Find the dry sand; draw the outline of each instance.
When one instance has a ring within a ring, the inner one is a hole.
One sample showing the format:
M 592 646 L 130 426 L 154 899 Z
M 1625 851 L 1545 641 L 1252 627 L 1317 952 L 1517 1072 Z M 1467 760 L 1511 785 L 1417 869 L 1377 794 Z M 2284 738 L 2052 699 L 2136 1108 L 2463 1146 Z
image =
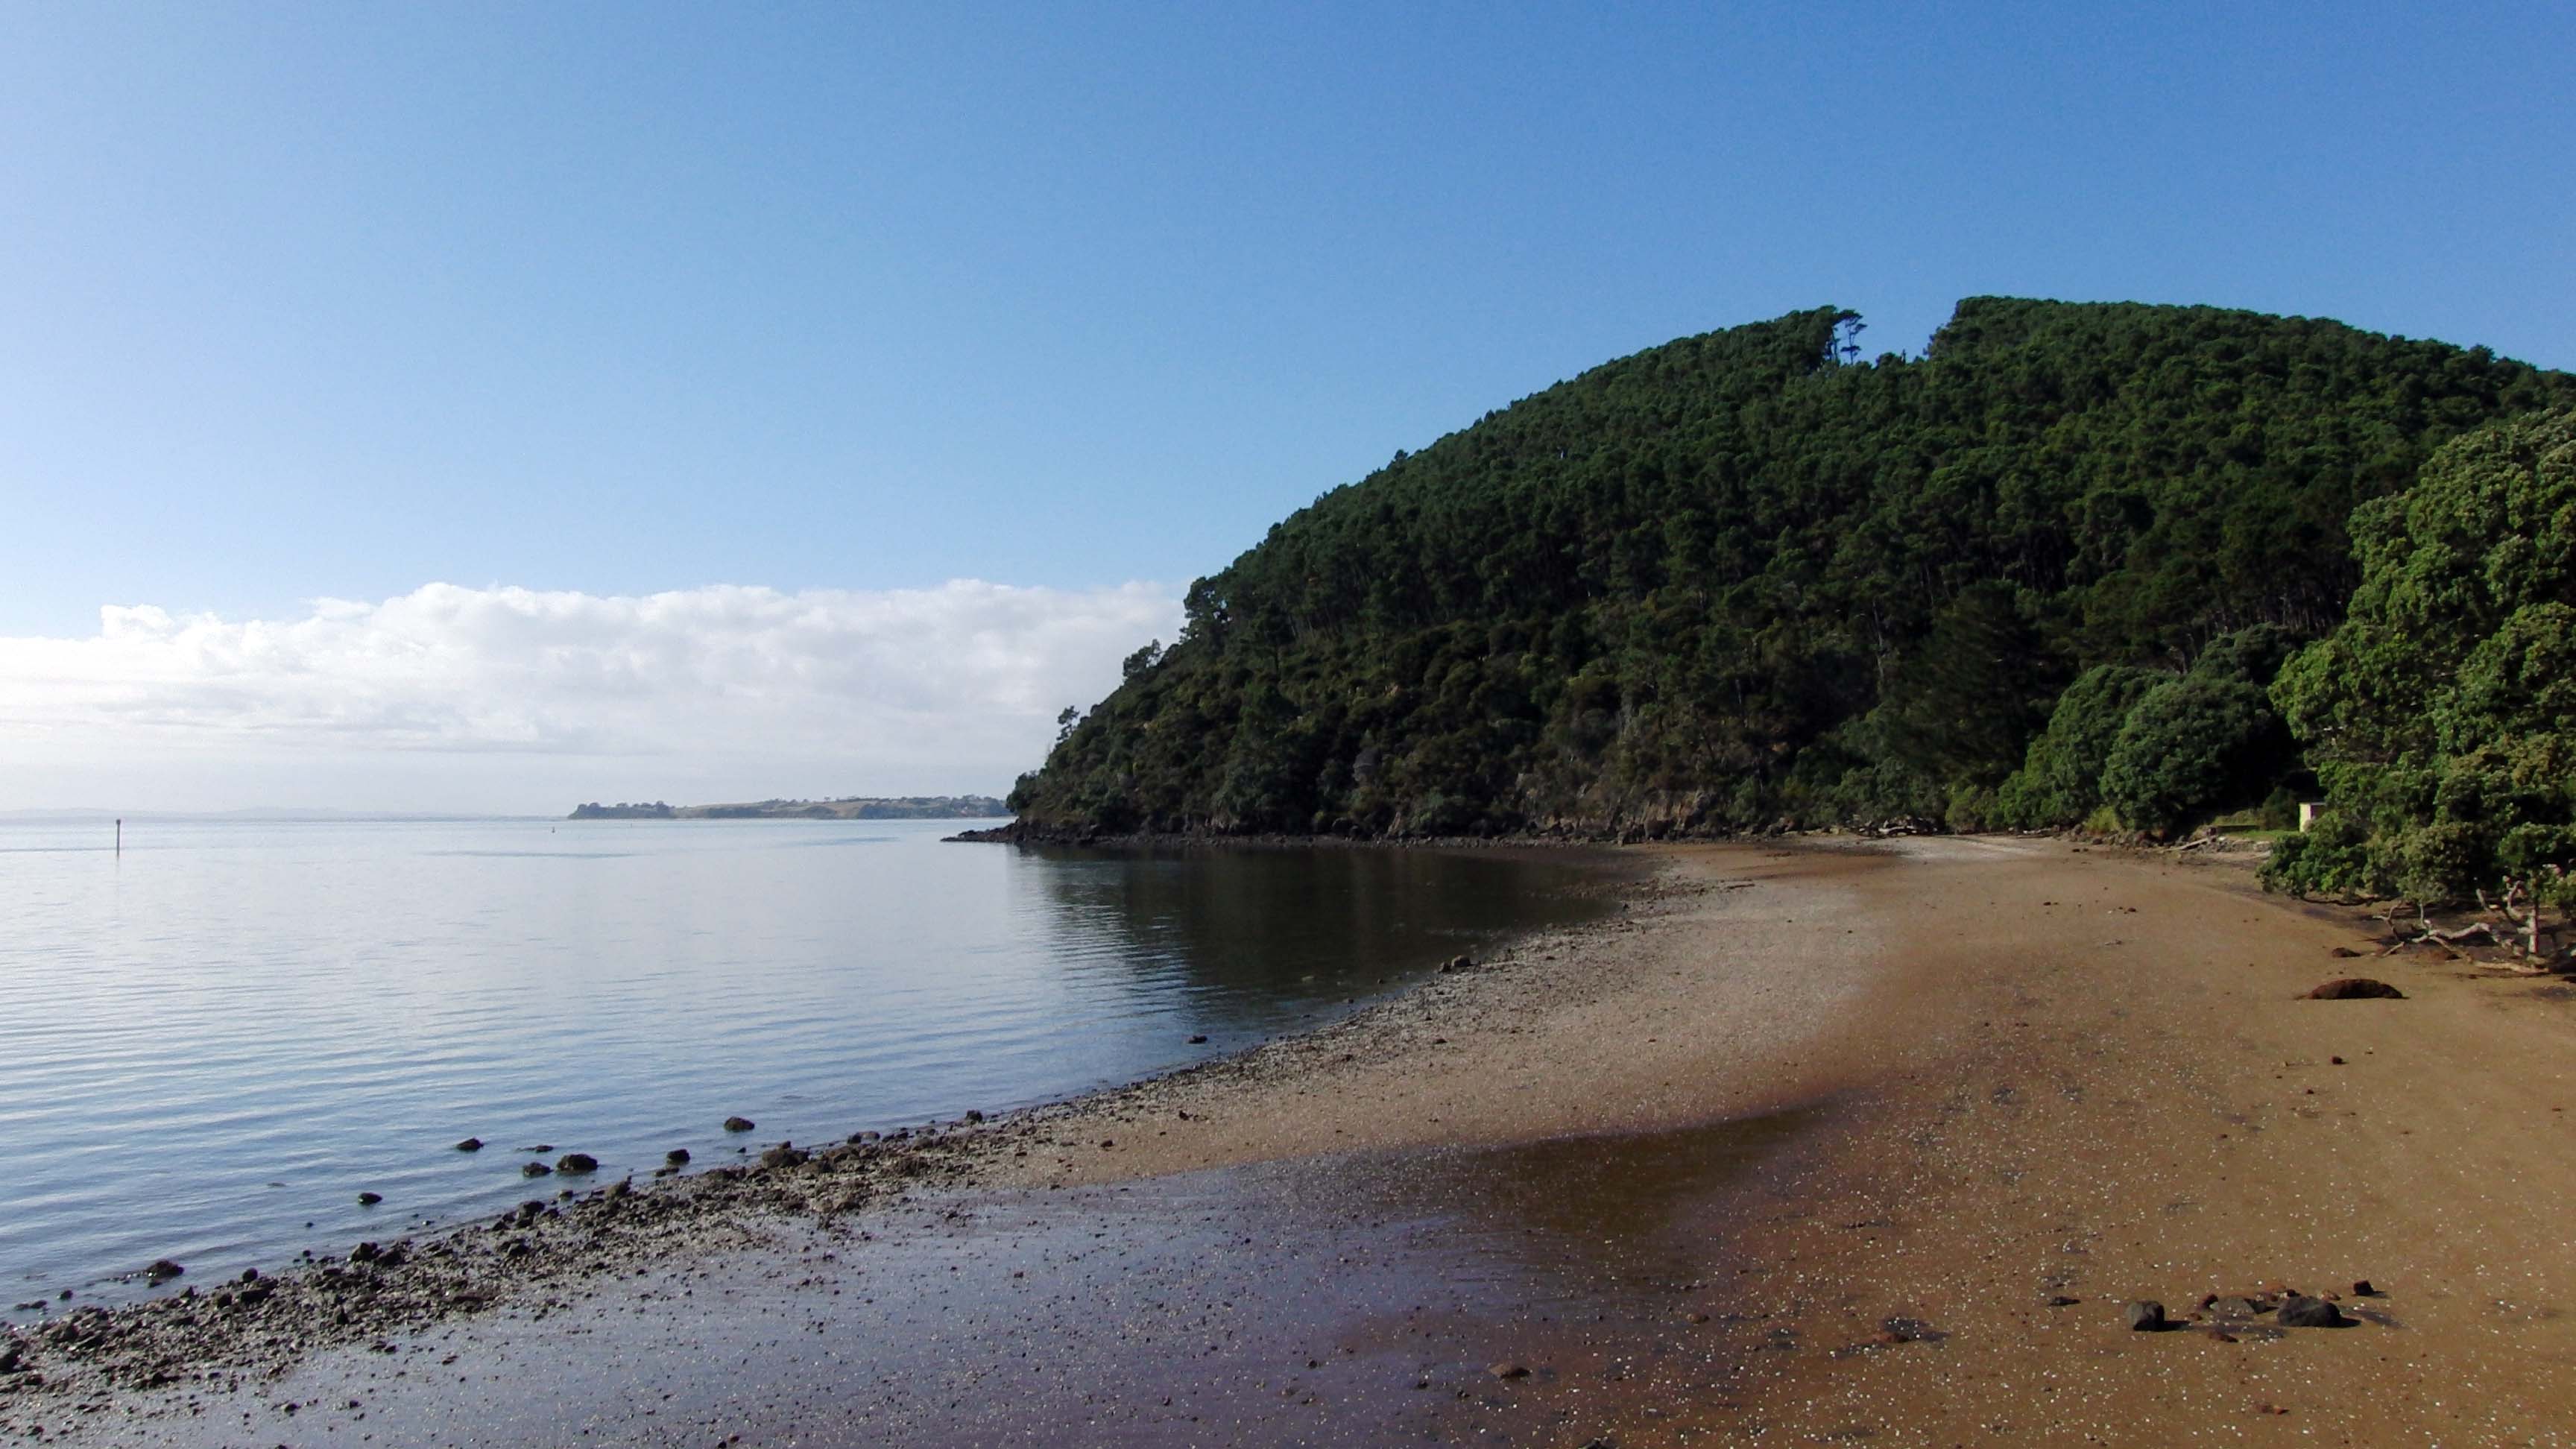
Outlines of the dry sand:
M 2433 955 L 2364 960 L 2366 917 L 2261 896 L 2246 869 L 2042 841 L 1943 838 L 1867 845 L 1677 847 L 1617 921 L 1543 938 L 1307 1038 L 965 1134 L 966 1183 L 822 1220 L 763 1217 L 712 1251 L 701 1231 L 593 1280 L 262 1376 L 99 1398 L 75 1437 L 182 1443 L 1336 1443 L 2045 1442 L 2555 1443 L 2576 1437 L 2576 1239 L 2562 1223 L 2576 1169 L 2576 992 Z M 2200 1310 L 2203 1296 L 2289 1288 L 2339 1294 L 2353 1327 L 2295 1330 Z M 2406 1000 L 2300 1001 L 2319 980 L 2358 973 L 2393 981 Z M 2172 1333 L 2127 1332 L 2122 1305 L 2151 1297 L 2191 1323 Z

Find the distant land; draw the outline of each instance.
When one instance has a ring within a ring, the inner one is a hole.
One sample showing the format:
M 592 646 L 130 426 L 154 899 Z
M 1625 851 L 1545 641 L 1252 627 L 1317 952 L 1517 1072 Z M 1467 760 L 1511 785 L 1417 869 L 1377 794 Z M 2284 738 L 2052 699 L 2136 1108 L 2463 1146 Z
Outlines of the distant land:
M 977 795 L 919 797 L 850 797 L 822 800 L 771 799 L 757 802 L 672 806 L 664 802 L 603 804 L 593 802 L 580 805 L 567 818 L 575 820 L 624 819 L 951 819 L 1008 817 L 1011 812 L 999 798 Z

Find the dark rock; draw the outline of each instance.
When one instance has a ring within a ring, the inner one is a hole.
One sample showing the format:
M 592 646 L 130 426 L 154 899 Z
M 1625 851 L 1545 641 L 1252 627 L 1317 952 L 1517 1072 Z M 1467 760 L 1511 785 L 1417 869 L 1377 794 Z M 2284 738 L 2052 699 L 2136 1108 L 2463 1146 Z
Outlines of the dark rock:
M 2351 1290 L 2355 1296 L 2376 1296 L 2376 1291 L 2370 1279 L 2355 1280 L 2351 1286 Z
M 1505 1361 L 1489 1365 L 1488 1370 L 1489 1374 L 1497 1379 L 1510 1380 L 1525 1378 L 1530 1375 L 1530 1370 L 1523 1364 Z
M 363 1191 L 357 1195 L 357 1202 L 363 1206 L 370 1206 L 383 1202 L 382 1194 L 371 1191 Z
M 261 1277 L 260 1271 L 254 1267 L 243 1269 L 238 1281 L 245 1283 L 250 1283 L 259 1281 Z
M 782 1143 L 765 1151 L 759 1160 L 762 1166 L 768 1168 L 782 1168 L 800 1165 L 808 1160 L 808 1154 L 787 1143 Z
M 2139 1300 L 2127 1304 L 2123 1312 L 2124 1321 L 2128 1329 L 2135 1331 L 2159 1331 L 2167 1326 L 2166 1310 L 2161 1303 L 2153 1300 Z
M 481 1139 L 474 1137 L 468 1137 L 455 1144 L 455 1150 L 468 1153 L 480 1151 L 484 1144 Z
M 554 1151 L 553 1144 L 541 1144 L 524 1147 L 520 1150 L 531 1153 L 540 1154 L 548 1153 Z
M 2346 1064 L 2345 1059 L 2338 1055 L 2330 1057 L 2330 1064 L 2337 1065 L 2342 1065 Z
M 2056 1307 L 2074 1306 L 2082 1302 L 2079 1298 L 2063 1295 L 2050 1295 L 2044 1301 L 2047 1306 Z
M 1469 956 L 1462 954 L 1450 959 L 1439 968 L 1442 973 L 1461 972 L 1473 969 L 1475 964 Z
M 2294 1295 L 2283 1303 L 2277 1315 L 2277 1322 L 2286 1327 L 2305 1327 L 2326 1328 L 2346 1326 L 2354 1321 L 2342 1313 L 2334 1304 L 2319 1298 Z
M 596 1171 L 599 1165 L 596 1158 L 586 1153 L 572 1152 L 561 1157 L 555 1165 L 557 1171 L 568 1174 L 586 1174 Z
M 360 1242 L 349 1252 L 348 1261 L 352 1263 L 363 1264 L 377 1260 L 380 1255 L 379 1245 L 373 1242 Z
M 542 1162 L 531 1161 L 523 1164 L 522 1169 L 523 1176 L 533 1178 L 551 1175 L 553 1169 Z
M 2348 959 L 2360 957 L 2364 953 L 2348 947 L 2339 946 L 2332 949 L 2329 954 L 2333 957 L 2341 959 Z
M 1208 1037 L 1204 1034 L 1193 1034 L 1187 1038 L 1187 1044 L 1203 1044 L 1208 1041 Z
M 681 1166 L 687 1164 L 691 1159 L 691 1155 L 686 1148 L 668 1150 L 665 1156 L 666 1163 L 672 1166 Z
M 607 1197 L 611 1200 L 628 1198 L 634 1191 L 631 1178 L 621 1180 L 610 1185 L 606 1191 Z
M 2331 1000 L 2360 999 L 2404 999 L 2404 994 L 2392 985 L 2372 978 L 2353 977 L 2334 979 L 2321 984 L 2305 994 L 2304 999 Z
M 185 1271 L 182 1265 L 173 1260 L 162 1259 L 152 1262 L 144 1271 L 144 1276 L 148 1283 L 157 1284 L 182 1275 Z M 72 1295 L 70 1290 L 64 1290 L 60 1296 L 67 1301 Z
M 737 1115 L 726 1118 L 722 1125 L 724 1131 L 731 1133 L 749 1132 L 755 1129 L 756 1124 L 751 1120 Z
M 971 1124 L 979 1124 L 985 1121 L 985 1114 L 978 1110 L 971 1109 L 964 1114 L 964 1120 Z

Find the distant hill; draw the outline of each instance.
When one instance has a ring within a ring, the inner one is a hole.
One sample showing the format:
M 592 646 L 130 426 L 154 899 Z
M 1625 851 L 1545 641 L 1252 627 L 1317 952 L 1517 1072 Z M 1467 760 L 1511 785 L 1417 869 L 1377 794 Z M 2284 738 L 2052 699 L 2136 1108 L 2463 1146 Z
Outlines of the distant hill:
M 823 800 L 772 799 L 763 801 L 673 807 L 664 802 L 604 804 L 593 802 L 580 805 L 567 817 L 574 820 L 627 819 L 965 819 L 1006 817 L 1011 813 L 1001 800 L 985 795 L 922 797 L 851 797 Z
M 2356 507 L 2404 490 L 2437 446 L 2495 421 L 2576 402 L 2576 378 L 2445 343 L 2376 335 L 2335 323 L 2207 307 L 1966 300 L 1921 357 L 1861 358 L 1855 315 L 1832 307 L 1674 341 L 1541 391 L 1319 498 L 1188 592 L 1181 638 L 1137 650 L 1117 689 L 1068 724 L 1050 755 L 1010 796 L 1024 833 L 1267 832 L 1391 835 L 1714 832 L 1907 817 L 1956 827 L 2069 824 L 2103 803 L 2147 829 L 2308 789 L 2261 692 L 2287 649 L 2335 630 L 2362 571 L 2347 524 Z M 2228 757 L 2180 782 L 2169 735 Z

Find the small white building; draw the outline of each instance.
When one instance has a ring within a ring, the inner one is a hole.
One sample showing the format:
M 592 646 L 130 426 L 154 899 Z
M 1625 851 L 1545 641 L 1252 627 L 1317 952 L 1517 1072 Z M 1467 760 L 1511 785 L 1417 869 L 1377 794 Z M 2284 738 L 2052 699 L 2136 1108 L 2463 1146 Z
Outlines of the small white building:
M 2303 833 L 2309 830 L 2325 809 L 2325 801 L 2304 801 L 2299 804 L 2298 811 L 2299 830 Z

